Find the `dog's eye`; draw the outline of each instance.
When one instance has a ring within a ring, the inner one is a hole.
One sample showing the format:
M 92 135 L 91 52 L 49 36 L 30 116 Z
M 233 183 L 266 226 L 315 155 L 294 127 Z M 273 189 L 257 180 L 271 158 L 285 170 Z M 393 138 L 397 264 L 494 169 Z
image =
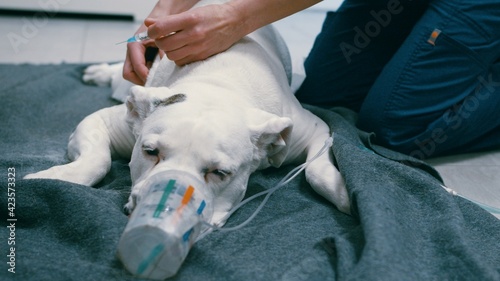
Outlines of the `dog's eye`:
M 143 148 L 143 150 L 147 155 L 152 156 L 158 156 L 159 154 L 159 150 L 156 148 L 152 149 L 154 148 Z
M 213 174 L 216 176 L 217 176 L 222 180 L 223 180 L 227 177 L 231 175 L 231 172 L 218 169 L 217 170 L 213 170 L 212 173 Z
M 231 175 L 231 172 L 226 170 L 218 169 L 213 169 L 215 170 L 211 170 L 206 174 L 210 174 L 215 176 L 219 178 L 219 180 L 223 181 L 224 180 L 229 176 Z

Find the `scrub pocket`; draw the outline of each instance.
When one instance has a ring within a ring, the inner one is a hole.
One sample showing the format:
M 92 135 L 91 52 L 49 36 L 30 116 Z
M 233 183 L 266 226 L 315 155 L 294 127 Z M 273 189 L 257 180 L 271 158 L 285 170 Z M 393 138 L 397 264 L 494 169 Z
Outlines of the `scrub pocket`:
M 427 28 L 418 36 L 420 41 L 409 57 L 404 68 L 395 81 L 390 96 L 388 96 L 385 111 L 394 122 L 404 117 L 406 124 L 411 125 L 425 124 L 437 118 L 454 105 L 461 102 L 468 96 L 473 94 L 479 82 L 478 78 L 487 74 L 490 66 L 482 59 L 480 55 L 466 45 L 447 34 L 446 30 Z
M 439 30 L 439 34 L 437 34 L 437 38 L 434 39 L 434 47 L 437 47 L 436 51 L 437 55 L 440 55 L 442 49 L 444 51 L 443 55 L 452 58 L 456 55 L 457 61 L 468 61 L 472 62 L 477 65 L 480 69 L 485 70 L 489 67 L 487 62 L 483 61 L 480 55 L 470 48 L 462 43 L 456 40 L 447 34 L 446 31 L 441 31 Z M 428 43 L 432 45 L 430 42 L 433 40 L 433 35 L 438 31 L 436 28 L 431 34 L 429 38 Z

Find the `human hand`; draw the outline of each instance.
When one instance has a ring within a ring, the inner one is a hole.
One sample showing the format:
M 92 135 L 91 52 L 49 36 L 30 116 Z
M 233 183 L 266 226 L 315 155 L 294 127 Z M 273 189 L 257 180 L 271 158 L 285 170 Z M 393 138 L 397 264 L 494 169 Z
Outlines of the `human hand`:
M 238 11 L 228 4 L 222 4 L 218 5 L 209 5 L 193 9 L 182 13 L 155 19 L 149 18 L 145 20 L 145 25 L 148 26 L 148 36 L 155 39 L 156 46 L 165 52 L 166 56 L 178 65 L 182 65 L 196 61 L 205 59 L 211 56 L 226 50 L 247 34 L 247 28 L 244 23 L 240 19 Z M 130 56 L 136 56 L 139 51 L 139 47 L 130 50 Z M 137 71 L 144 71 L 143 67 Z
M 153 40 L 146 40 L 148 41 L 129 43 L 127 45 L 127 51 L 123 71 L 123 77 L 133 83 L 140 85 L 144 85 L 153 61 L 154 61 L 154 57 L 148 58 L 148 51 L 153 47 L 157 48 Z M 200 0 L 159 0 L 149 15 L 150 18 L 155 18 L 167 15 L 180 13 L 187 10 L 197 3 Z M 136 32 L 136 34 L 146 31 L 147 27 L 143 24 Z M 162 58 L 164 56 L 164 52 L 160 50 L 158 53 Z
M 123 77 L 133 83 L 139 85 L 144 85 L 148 74 L 149 73 L 149 69 L 146 65 L 145 55 L 146 47 L 142 42 L 127 43 L 127 50 L 126 57 L 123 68 Z

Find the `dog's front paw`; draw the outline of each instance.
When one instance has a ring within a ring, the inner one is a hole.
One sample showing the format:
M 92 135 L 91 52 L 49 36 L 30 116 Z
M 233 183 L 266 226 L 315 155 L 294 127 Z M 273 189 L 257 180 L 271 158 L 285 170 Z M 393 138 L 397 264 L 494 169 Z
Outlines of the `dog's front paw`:
M 351 206 L 349 197 L 343 177 L 333 164 L 325 161 L 324 163 L 318 162 L 312 162 L 306 169 L 306 179 L 315 191 L 331 202 L 342 212 L 347 214 L 351 214 Z
M 64 165 L 54 166 L 46 170 L 34 173 L 29 174 L 23 177 L 26 179 L 52 179 L 65 181 L 83 185 L 87 185 L 89 186 L 93 184 L 92 180 L 81 175 L 75 167 L 71 164 Z
M 338 209 L 342 212 L 346 214 L 351 214 L 351 205 L 347 189 L 343 179 L 341 179 L 341 183 L 337 186 L 337 190 L 333 196 L 335 197 L 334 202 L 334 203 Z
M 84 70 L 84 74 L 82 78 L 85 83 L 90 84 L 94 84 L 101 87 L 110 86 L 115 71 L 114 67 L 106 63 L 101 64 L 93 65 L 88 67 Z

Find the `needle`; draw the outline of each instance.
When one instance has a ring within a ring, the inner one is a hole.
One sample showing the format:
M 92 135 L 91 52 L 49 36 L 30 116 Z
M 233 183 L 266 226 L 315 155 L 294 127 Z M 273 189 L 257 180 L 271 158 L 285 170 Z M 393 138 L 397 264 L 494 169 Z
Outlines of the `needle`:
M 144 41 L 150 39 L 150 38 L 147 33 L 147 31 L 146 31 L 136 34 L 128 39 L 124 41 L 116 43 L 116 45 L 123 44 L 123 43 L 138 42 Z M 177 32 L 171 32 L 170 34 L 160 37 L 161 38 L 169 36 L 174 34 Z
M 135 42 L 139 42 L 150 39 L 146 31 L 143 32 L 139 33 L 135 35 L 124 41 L 116 43 L 116 45 L 122 44 L 125 43 Z

